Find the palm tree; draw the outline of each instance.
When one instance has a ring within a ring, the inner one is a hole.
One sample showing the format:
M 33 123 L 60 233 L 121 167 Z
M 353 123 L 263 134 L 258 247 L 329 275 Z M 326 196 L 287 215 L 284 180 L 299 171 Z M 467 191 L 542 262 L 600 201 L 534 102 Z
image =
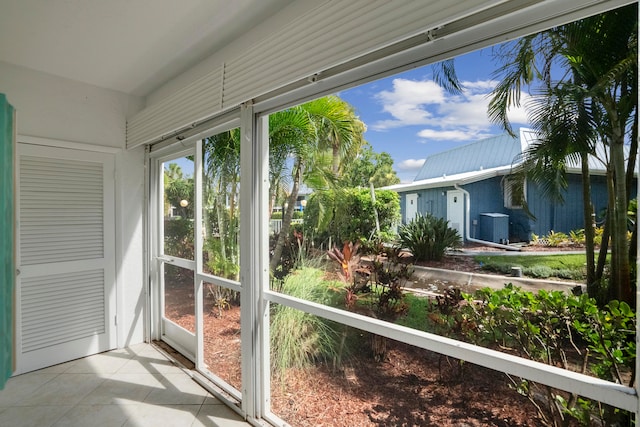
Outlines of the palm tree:
M 288 173 L 292 159 L 297 157 L 308 144 L 307 140 L 312 141 L 315 135 L 315 129 L 308 115 L 299 107 L 292 108 L 269 115 L 269 179 L 270 183 L 269 190 L 269 214 L 271 213 L 277 200 L 288 192 L 287 189 L 293 178 Z
M 215 222 L 217 234 L 216 254 L 210 254 L 210 257 L 217 256 L 223 261 L 220 265 L 228 266 L 221 269 L 225 270 L 230 266 L 238 265 L 239 257 L 238 234 L 238 211 L 237 202 L 239 194 L 240 166 L 240 133 L 238 128 L 229 131 L 214 135 L 205 139 L 203 147 L 205 163 L 204 168 L 204 197 L 206 206 L 211 206 L 215 212 L 216 217 Z M 231 266 L 231 271 L 219 271 L 215 273 L 236 279 L 237 268 Z M 207 220 L 205 220 L 205 238 L 213 238 L 212 233 L 207 230 Z
M 364 125 L 358 120 L 349 104 L 334 96 L 328 96 L 270 115 L 270 175 L 272 198 L 287 168 L 287 156 L 291 156 L 291 190 L 288 194 L 287 207 L 283 213 L 282 225 L 270 263 L 270 269 L 273 273 L 280 262 L 285 242 L 289 233 L 300 187 L 303 182 L 310 188 L 319 189 L 326 188 L 334 183 L 342 162 L 354 157 L 363 141 Z
M 305 109 L 314 119 L 316 125 L 320 150 L 329 149 L 332 155 L 332 171 L 336 176 L 341 172 L 340 166 L 355 159 L 365 141 L 362 136 L 366 130 L 365 124 L 358 119 L 352 106 L 335 95 L 330 95 L 305 104 Z
M 170 180 L 183 179 L 183 173 L 180 166 L 176 163 L 169 163 L 167 168 L 165 170 L 165 176 Z
M 634 174 L 637 139 L 631 138 L 631 153 L 625 172 L 624 145 L 630 133 L 634 136 L 637 125 L 637 5 L 632 5 L 578 21 L 523 38 L 499 52 L 498 57 L 505 63 L 496 73 L 503 78 L 494 91 L 489 107 L 489 117 L 512 133 L 507 116 L 508 108 L 520 104 L 520 92 L 531 83 L 541 83 L 541 89 L 533 95 L 534 101 L 531 105 L 530 120 L 540 135 L 540 142 L 529 151 L 529 165 L 538 165 L 531 176 L 539 182 L 552 183 L 545 190 L 558 194 L 563 182 L 564 164 L 569 155 L 581 160 L 583 173 L 583 183 L 585 231 L 590 228 L 591 221 L 590 195 L 588 175 L 588 155 L 595 155 L 596 140 L 608 147 L 607 157 L 602 159 L 606 166 L 609 191 L 609 202 L 605 234 L 611 236 L 612 256 L 608 298 L 632 302 L 627 235 L 627 205 L 629 197 L 628 183 Z M 591 229 L 589 232 L 590 245 L 589 276 L 589 290 L 594 291 L 601 275 L 607 239 L 604 239 L 598 266 L 594 266 Z M 549 171 L 555 179 L 549 181 Z

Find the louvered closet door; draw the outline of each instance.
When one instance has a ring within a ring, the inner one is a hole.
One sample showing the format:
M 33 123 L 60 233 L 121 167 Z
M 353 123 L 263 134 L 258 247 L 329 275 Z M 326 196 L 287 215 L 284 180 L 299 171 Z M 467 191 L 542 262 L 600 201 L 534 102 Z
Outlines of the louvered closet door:
M 17 165 L 18 183 L 18 219 L 17 334 L 18 340 L 17 373 L 23 373 L 114 348 L 116 344 L 115 315 L 116 311 L 114 245 L 114 160 L 111 154 L 19 144 Z

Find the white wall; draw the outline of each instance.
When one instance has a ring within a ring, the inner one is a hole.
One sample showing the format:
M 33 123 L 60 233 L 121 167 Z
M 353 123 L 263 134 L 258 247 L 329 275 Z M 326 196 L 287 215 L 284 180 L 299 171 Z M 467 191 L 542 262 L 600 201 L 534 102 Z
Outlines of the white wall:
M 248 28 L 244 35 L 236 39 L 220 50 L 211 54 L 197 64 L 166 83 L 148 95 L 146 99 L 146 105 L 152 105 L 199 78 L 207 74 L 212 70 L 220 66 L 230 59 L 237 57 L 238 53 L 250 48 L 254 44 L 260 41 L 270 34 L 282 28 L 293 21 L 299 20 L 301 15 L 319 6 L 323 2 L 304 0 L 302 1 L 295 1 L 259 25 L 252 28 Z
M 116 152 L 116 264 L 118 303 L 118 347 L 144 341 L 144 314 L 145 299 L 143 273 L 143 224 L 144 180 L 144 152 L 142 148 L 129 151 L 125 150 L 126 119 L 141 109 L 141 99 L 117 92 L 11 65 L 0 61 L 0 93 L 5 93 L 9 101 L 16 109 L 17 120 L 17 134 L 38 143 L 52 145 L 72 143 L 68 147 L 83 146 L 89 149 L 107 147 Z
M 113 147 L 124 148 L 126 125 L 126 118 L 139 110 L 142 104 L 140 99 L 116 92 L 8 64 L 0 61 L 0 93 L 5 93 L 9 101 L 17 111 L 17 134 Z
M 145 324 L 147 314 L 145 310 L 146 298 L 144 287 L 143 263 L 144 233 L 143 209 L 144 195 L 144 148 L 140 147 L 133 150 L 120 152 L 116 157 L 116 167 L 118 171 L 117 186 L 119 190 L 116 196 L 116 228 L 118 235 L 116 254 L 117 263 L 116 268 L 118 288 L 118 318 L 122 320 L 118 322 L 118 347 L 124 347 L 144 340 Z

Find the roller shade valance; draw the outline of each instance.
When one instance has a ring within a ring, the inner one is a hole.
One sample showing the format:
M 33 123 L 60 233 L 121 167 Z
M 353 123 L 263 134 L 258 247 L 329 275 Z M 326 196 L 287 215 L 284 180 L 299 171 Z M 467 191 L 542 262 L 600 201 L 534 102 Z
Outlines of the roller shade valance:
M 629 0 L 586 1 L 564 0 L 520 0 L 498 1 L 468 0 L 463 2 L 402 0 L 391 1 L 353 0 L 333 0 L 324 2 L 280 27 L 276 27 L 269 35 L 258 40 L 249 48 L 228 57 L 221 66 L 166 98 L 144 109 L 127 124 L 127 148 L 158 142 L 251 100 L 263 104 L 285 93 L 299 92 L 299 100 L 347 86 L 348 81 L 365 80 L 369 77 L 454 56 L 470 50 L 507 40 L 627 4 Z M 332 77 L 333 81 L 314 86 L 314 81 Z M 270 109 L 261 104 L 259 110 Z
M 258 41 L 248 49 L 231 56 L 223 65 L 166 98 L 146 108 L 132 118 L 127 124 L 127 148 L 158 141 L 244 102 L 319 72 L 420 33 L 446 20 L 452 20 L 501 2 L 481 0 L 468 0 L 464 2 L 455 2 L 444 0 L 426 2 L 418 1 L 382 1 L 357 0 L 353 1 L 326 1 Z

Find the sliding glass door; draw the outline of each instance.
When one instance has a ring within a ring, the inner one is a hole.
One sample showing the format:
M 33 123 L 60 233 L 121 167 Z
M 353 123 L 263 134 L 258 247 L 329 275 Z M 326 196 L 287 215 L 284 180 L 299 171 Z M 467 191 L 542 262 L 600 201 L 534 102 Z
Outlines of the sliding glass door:
M 240 247 L 239 243 L 240 191 L 240 131 L 237 121 L 232 120 L 190 141 L 183 141 L 177 148 L 167 147 L 151 153 L 152 177 L 152 233 L 152 289 L 155 301 L 154 336 L 164 341 L 195 363 L 196 369 L 240 403 L 242 389 L 240 319 Z
M 165 156 L 157 160 L 158 200 L 156 209 L 158 241 L 156 261 L 158 276 L 160 327 L 162 338 L 186 356 L 194 361 L 196 350 L 195 291 L 194 206 L 194 149 Z

